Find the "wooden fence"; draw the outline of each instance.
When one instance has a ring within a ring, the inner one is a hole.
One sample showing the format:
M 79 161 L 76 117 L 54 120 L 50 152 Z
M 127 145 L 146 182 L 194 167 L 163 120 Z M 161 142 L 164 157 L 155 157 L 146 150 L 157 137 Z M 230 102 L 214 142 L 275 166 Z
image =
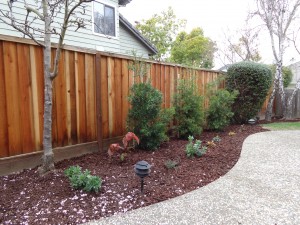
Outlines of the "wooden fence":
M 128 98 L 130 87 L 136 82 L 140 82 L 139 77 L 134 77 L 132 71 L 127 68 L 132 62 L 130 58 L 126 58 L 93 52 L 88 53 L 75 50 L 63 50 L 60 63 L 58 77 L 54 80 L 53 99 L 53 135 L 53 148 L 96 141 L 100 142 L 106 139 L 123 135 L 126 131 L 126 119 L 129 107 Z M 41 47 L 30 43 L 23 43 L 6 40 L 0 40 L 0 158 L 34 152 L 42 150 L 44 89 L 43 70 L 43 51 Z M 172 103 L 172 97 L 176 90 L 177 82 L 181 78 L 188 78 L 195 74 L 200 94 L 205 94 L 206 84 L 216 79 L 221 74 L 215 71 L 203 70 L 193 70 L 175 65 L 153 62 L 149 62 L 149 67 L 147 78 L 151 79 L 152 85 L 163 93 L 164 98 L 162 107 L 170 107 Z

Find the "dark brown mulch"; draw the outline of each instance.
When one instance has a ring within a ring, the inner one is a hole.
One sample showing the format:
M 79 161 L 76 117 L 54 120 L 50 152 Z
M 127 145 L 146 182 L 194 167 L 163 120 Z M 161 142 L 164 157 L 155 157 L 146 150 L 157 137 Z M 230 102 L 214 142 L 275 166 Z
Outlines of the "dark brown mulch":
M 240 155 L 243 141 L 251 134 L 264 131 L 259 125 L 252 126 L 248 125 L 241 126 L 237 125 L 231 125 L 223 132 L 204 132 L 200 138 L 205 144 L 218 134 L 222 141 L 214 147 L 209 147 L 207 153 L 200 158 L 187 158 L 185 154 L 185 146 L 188 141 L 180 140 L 172 140 L 164 144 L 156 152 L 131 151 L 122 163 L 116 154 L 110 162 L 106 153 L 98 153 L 63 161 L 56 165 L 57 171 L 40 178 L 36 169 L 26 170 L 18 174 L 0 177 L 0 224 L 77 224 L 127 211 L 159 202 L 178 196 L 201 187 L 217 179 L 227 173 L 236 163 Z M 78 190 L 73 190 L 63 172 L 67 168 L 72 165 L 78 165 L 91 171 L 93 175 L 99 175 L 104 181 L 100 192 L 91 194 Z M 145 178 L 145 190 L 143 196 L 140 192 L 140 181 L 133 171 L 134 164 L 141 160 L 147 160 L 152 166 L 150 177 Z M 180 163 L 175 169 L 167 169 L 164 163 L 168 160 L 176 160 Z M 228 134 L 233 131 L 235 135 Z

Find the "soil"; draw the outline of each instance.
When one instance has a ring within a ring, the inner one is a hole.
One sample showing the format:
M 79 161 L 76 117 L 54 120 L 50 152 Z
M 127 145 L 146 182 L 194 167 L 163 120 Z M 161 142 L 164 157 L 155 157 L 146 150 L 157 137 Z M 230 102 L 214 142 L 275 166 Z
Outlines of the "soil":
M 0 177 L 0 224 L 78 224 L 124 212 L 156 203 L 172 198 L 202 187 L 224 175 L 235 165 L 239 158 L 243 142 L 248 135 L 266 130 L 257 125 L 231 125 L 223 132 L 203 132 L 200 138 L 206 146 L 214 137 L 218 136 L 222 139 L 213 146 L 209 146 L 206 154 L 199 158 L 187 158 L 185 152 L 186 140 L 171 140 L 165 143 L 155 152 L 136 150 L 130 151 L 122 162 L 119 155 L 114 155 L 110 160 L 106 152 L 91 154 L 69 160 L 65 160 L 56 164 L 56 171 L 43 176 L 39 176 L 36 168 L 7 176 Z M 67 168 L 73 165 L 78 165 L 85 169 L 90 170 L 92 175 L 100 176 L 103 181 L 100 193 L 87 193 L 81 190 L 73 190 L 63 172 Z M 141 160 L 145 160 L 152 166 L 150 175 L 145 178 L 144 194 L 140 190 L 140 179 L 134 174 L 134 164 Z M 175 168 L 166 168 L 165 163 L 169 160 L 175 160 L 178 164 Z

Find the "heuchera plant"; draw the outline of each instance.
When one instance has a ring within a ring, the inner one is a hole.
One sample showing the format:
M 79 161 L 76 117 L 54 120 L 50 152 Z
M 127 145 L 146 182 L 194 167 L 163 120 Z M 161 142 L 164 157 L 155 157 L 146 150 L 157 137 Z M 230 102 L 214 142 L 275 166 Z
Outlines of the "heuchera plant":
M 118 143 L 114 143 L 110 145 L 108 151 L 108 155 L 111 157 L 114 153 L 119 151 L 122 150 L 124 151 L 131 148 L 135 148 L 133 147 L 135 146 L 134 141 L 136 141 L 138 145 L 140 143 L 139 138 L 132 132 L 128 132 L 124 137 L 122 141 L 124 147 L 120 146 Z
M 189 143 L 186 146 L 186 154 L 188 158 L 196 156 L 200 157 L 206 153 L 207 149 L 207 147 L 206 146 L 202 146 L 202 141 L 198 140 L 197 139 L 194 143 L 194 138 L 193 136 L 189 136 L 188 139 Z

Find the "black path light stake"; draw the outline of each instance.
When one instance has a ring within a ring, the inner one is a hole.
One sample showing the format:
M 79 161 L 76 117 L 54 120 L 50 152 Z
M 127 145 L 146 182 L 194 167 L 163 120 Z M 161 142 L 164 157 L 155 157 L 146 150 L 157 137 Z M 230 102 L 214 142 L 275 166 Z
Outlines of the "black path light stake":
M 144 179 L 144 177 L 148 176 L 151 170 L 150 171 L 151 166 L 148 162 L 144 161 L 140 161 L 136 163 L 134 167 L 134 170 L 137 176 L 139 176 L 141 179 L 141 193 L 143 193 Z

